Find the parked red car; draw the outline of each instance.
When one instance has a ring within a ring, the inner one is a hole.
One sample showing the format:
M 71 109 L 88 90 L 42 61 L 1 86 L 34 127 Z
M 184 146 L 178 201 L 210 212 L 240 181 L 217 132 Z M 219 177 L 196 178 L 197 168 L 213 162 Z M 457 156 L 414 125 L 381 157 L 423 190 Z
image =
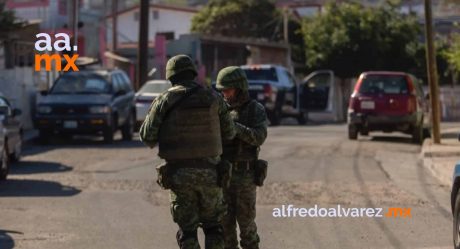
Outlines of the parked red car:
M 419 81 L 412 75 L 402 72 L 391 72 L 376 71 L 372 72 L 365 72 L 360 75 L 350 99 L 348 113 L 348 133 L 349 139 L 357 139 L 358 133 L 366 137 L 372 131 L 392 132 L 397 131 L 412 135 L 413 143 L 421 143 L 425 136 L 429 135 L 431 125 L 430 120 L 429 104 L 423 92 L 423 89 Z

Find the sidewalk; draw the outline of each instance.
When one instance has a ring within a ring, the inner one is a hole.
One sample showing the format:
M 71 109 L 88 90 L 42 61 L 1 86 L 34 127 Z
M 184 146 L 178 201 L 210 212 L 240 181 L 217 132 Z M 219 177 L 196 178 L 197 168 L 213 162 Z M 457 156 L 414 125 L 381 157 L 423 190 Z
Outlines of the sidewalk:
M 441 183 L 446 185 L 451 186 L 452 182 L 452 176 L 455 165 L 460 161 L 460 143 L 458 140 L 458 135 L 460 132 L 460 123 L 449 123 L 448 127 L 457 127 L 455 128 L 445 128 L 441 130 L 442 137 L 441 144 L 433 144 L 432 139 L 426 139 L 423 144 L 421 152 L 421 157 L 423 164 Z

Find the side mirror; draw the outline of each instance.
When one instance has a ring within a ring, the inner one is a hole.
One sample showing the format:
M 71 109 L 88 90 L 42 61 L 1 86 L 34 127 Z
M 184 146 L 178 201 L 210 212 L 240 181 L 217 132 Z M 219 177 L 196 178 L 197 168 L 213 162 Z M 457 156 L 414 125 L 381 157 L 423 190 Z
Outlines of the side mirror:
M 44 90 L 40 91 L 40 93 L 43 97 L 44 96 L 48 95 L 48 91 L 47 90 Z
M 14 108 L 12 113 L 13 117 L 20 116 L 22 114 L 22 110 L 21 110 L 17 108 Z
M 117 91 L 115 95 L 118 96 L 125 95 L 126 93 L 126 91 L 124 90 L 121 90 Z

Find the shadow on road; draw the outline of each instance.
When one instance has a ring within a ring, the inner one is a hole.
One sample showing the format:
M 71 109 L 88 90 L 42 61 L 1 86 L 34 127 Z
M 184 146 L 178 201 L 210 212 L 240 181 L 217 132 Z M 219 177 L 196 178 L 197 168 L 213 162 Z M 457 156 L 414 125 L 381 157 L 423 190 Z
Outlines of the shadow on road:
M 11 249 L 15 247 L 15 243 L 11 236 L 8 234 L 18 234 L 22 235 L 23 233 L 15 231 L 1 230 L 0 228 L 0 244 L 2 249 Z
M 120 149 L 139 148 L 146 147 L 139 139 L 137 135 L 130 141 L 124 141 L 120 138 L 116 138 L 114 142 L 110 144 L 104 142 L 101 138 L 97 137 L 85 136 L 76 136 L 72 139 L 66 139 L 58 137 L 54 137 L 49 140 L 46 144 L 41 143 L 37 140 L 33 140 L 25 145 L 22 154 L 24 156 L 29 156 L 43 153 L 57 149 L 65 148 L 69 149 L 76 148 L 74 149 L 85 148 L 112 149 Z
M 59 163 L 54 162 L 34 161 L 19 161 L 13 165 L 10 170 L 10 174 L 14 174 L 19 175 L 26 174 L 49 173 L 56 173 L 67 172 L 72 170 L 72 168 Z
M 414 144 L 411 137 L 400 137 L 394 136 L 396 137 L 390 136 L 372 136 L 370 140 L 371 141 L 381 142 L 400 143 L 410 144 Z
M 0 183 L 0 197 L 64 197 L 73 196 L 78 194 L 82 191 L 73 187 L 61 185 L 60 183 L 55 182 L 38 180 L 18 179 L 8 179 L 7 181 Z

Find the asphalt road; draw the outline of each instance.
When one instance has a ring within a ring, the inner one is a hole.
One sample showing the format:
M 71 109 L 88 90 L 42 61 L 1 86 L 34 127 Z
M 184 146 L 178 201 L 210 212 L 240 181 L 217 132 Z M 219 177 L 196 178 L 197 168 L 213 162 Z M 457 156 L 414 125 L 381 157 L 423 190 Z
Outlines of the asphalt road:
M 409 137 L 382 134 L 353 141 L 346 139 L 346 125 L 322 125 L 318 126 L 282 126 L 269 129 L 269 137 L 261 152 L 261 157 L 269 161 L 269 175 L 265 187 L 258 189 L 258 222 L 262 249 L 349 248 L 452 248 L 452 230 L 448 186 L 440 185 L 419 163 L 420 146 L 412 145 Z M 56 140 L 46 146 L 30 144 L 26 149 L 24 159 L 14 166 L 8 182 L 0 184 L 0 249 L 104 249 L 145 249 L 149 248 L 168 249 L 178 248 L 175 241 L 176 226 L 172 221 L 168 205 L 169 195 L 155 184 L 156 150 L 150 150 L 137 141 L 127 142 L 117 141 L 112 145 L 105 145 L 101 141 L 85 138 L 79 138 L 73 141 Z M 411 217 L 351 218 L 295 217 L 273 218 L 273 210 L 289 204 L 299 208 L 331 208 L 340 205 L 344 208 L 382 208 L 386 214 L 390 207 L 411 208 Z

